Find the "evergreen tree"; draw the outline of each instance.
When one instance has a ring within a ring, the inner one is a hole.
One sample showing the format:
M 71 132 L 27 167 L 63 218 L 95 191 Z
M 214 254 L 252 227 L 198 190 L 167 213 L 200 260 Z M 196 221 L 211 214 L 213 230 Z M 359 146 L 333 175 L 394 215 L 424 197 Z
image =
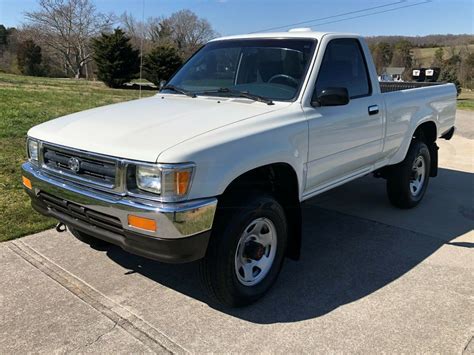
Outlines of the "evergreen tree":
M 18 66 L 21 73 L 25 75 L 39 76 L 42 74 L 42 70 L 41 66 L 42 58 L 41 47 L 37 45 L 31 40 L 27 40 L 20 43 L 17 50 L 17 56 Z
M 451 83 L 455 84 L 457 91 L 458 96 L 461 92 L 461 86 L 460 82 L 458 78 L 459 69 L 462 60 L 460 56 L 455 53 L 453 56 L 443 62 L 440 75 L 438 81 Z
M 393 51 L 389 43 L 385 42 L 380 42 L 373 47 L 372 52 L 374 63 L 376 67 L 378 74 L 382 74 L 385 69 L 389 66 L 392 60 L 393 55 Z
M 102 81 L 109 87 L 116 88 L 136 77 L 139 67 L 139 51 L 132 48 L 130 40 L 121 29 L 117 28 L 112 34 L 102 34 L 100 38 L 93 39 L 94 59 L 98 68 L 97 73 L 98 79 Z
M 181 66 L 182 60 L 175 48 L 170 46 L 158 46 L 151 51 L 144 59 L 144 64 L 143 66 L 146 79 L 152 82 L 156 85 L 159 86 L 160 81 L 169 79 L 174 72 Z
M 435 51 L 434 55 L 434 59 L 432 65 L 433 67 L 437 67 L 440 68 L 443 64 L 444 51 L 442 47 L 440 47 Z
M 461 86 L 457 76 L 456 69 L 455 67 L 451 66 L 445 66 L 447 67 L 443 68 L 440 74 L 438 81 L 443 82 L 453 83 L 456 87 L 457 93 L 458 96 L 461 92 Z

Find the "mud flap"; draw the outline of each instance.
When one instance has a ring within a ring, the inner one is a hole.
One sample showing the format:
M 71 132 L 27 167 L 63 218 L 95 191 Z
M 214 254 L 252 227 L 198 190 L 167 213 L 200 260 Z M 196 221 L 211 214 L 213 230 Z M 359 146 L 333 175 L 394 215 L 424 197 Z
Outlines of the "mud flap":
M 428 146 L 430 154 L 431 162 L 430 173 L 430 177 L 436 177 L 438 174 L 438 152 L 439 148 L 436 143 L 435 141 Z

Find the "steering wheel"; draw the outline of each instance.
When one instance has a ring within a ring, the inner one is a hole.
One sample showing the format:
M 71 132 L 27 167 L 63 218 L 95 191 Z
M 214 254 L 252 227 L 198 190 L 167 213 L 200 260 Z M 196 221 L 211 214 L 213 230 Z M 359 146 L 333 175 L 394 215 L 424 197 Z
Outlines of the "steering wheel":
M 298 80 L 297 80 L 291 76 L 286 74 L 277 74 L 273 76 L 268 80 L 268 83 L 270 83 L 275 80 L 279 78 L 282 78 L 287 80 L 291 82 L 296 85 L 297 87 L 299 83 Z

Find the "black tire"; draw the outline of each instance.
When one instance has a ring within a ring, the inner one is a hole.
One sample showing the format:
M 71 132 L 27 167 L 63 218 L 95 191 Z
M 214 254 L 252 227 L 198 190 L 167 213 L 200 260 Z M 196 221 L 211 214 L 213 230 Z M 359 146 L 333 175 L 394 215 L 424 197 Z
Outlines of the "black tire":
M 259 192 L 251 194 L 247 192 L 250 197 L 246 198 L 230 199 L 226 202 L 221 204 L 217 212 L 210 241 L 205 258 L 200 262 L 200 271 L 203 283 L 213 298 L 222 304 L 233 307 L 249 305 L 263 296 L 270 288 L 277 278 L 283 263 L 287 244 L 287 222 L 283 207 L 270 195 Z M 257 284 L 250 286 L 242 284 L 238 279 L 235 268 L 236 252 L 240 237 L 249 224 L 260 218 L 265 218 L 270 220 L 275 228 L 277 244 L 274 259 L 267 273 Z
M 404 161 L 392 167 L 391 168 L 387 178 L 387 191 L 390 202 L 396 207 L 404 209 L 412 208 L 418 205 L 421 200 L 422 200 L 428 186 L 430 173 L 431 161 L 430 153 L 428 147 L 424 142 L 417 140 L 413 140 L 410 146 Z M 424 179 L 422 185 L 417 191 L 413 192 L 410 187 L 410 183 L 414 180 L 415 177 L 413 169 L 415 161 L 419 158 L 423 160 L 424 168 Z
M 94 248 L 99 248 L 104 247 L 109 245 L 111 244 L 107 242 L 80 231 L 68 226 L 68 230 L 72 233 L 71 234 L 79 240 L 89 245 Z

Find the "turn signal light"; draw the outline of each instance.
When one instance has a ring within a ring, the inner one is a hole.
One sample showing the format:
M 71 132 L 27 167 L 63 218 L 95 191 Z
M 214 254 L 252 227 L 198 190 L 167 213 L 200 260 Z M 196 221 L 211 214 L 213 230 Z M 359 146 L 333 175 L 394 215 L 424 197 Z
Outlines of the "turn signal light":
M 155 232 L 157 229 L 156 221 L 155 220 L 141 217 L 132 215 L 128 215 L 128 224 L 133 227 L 148 231 Z
M 180 171 L 176 172 L 176 187 L 177 191 L 176 191 L 179 196 L 186 195 L 189 184 L 191 175 L 191 170 L 186 170 L 188 171 Z
M 31 180 L 27 178 L 24 176 L 22 176 L 22 181 L 24 186 L 31 190 L 32 189 L 32 185 Z

